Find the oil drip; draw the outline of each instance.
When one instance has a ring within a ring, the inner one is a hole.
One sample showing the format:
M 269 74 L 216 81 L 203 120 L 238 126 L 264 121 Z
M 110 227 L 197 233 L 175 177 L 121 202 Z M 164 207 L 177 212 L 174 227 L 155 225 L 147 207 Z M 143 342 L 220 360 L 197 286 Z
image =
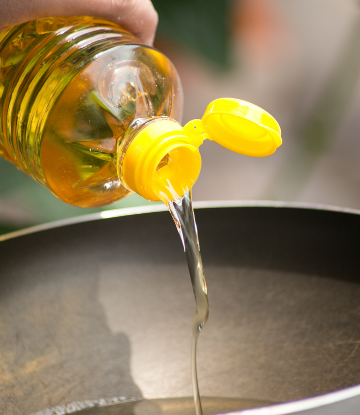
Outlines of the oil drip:
M 191 191 L 187 191 L 183 196 L 168 203 L 169 210 L 173 218 L 183 244 L 188 264 L 190 276 L 195 298 L 196 310 L 193 320 L 192 327 L 192 378 L 196 415 L 203 415 L 198 384 L 196 360 L 196 354 L 198 337 L 208 318 L 209 312 L 209 308 L 206 283 L 201 257 L 197 228 L 192 204 Z

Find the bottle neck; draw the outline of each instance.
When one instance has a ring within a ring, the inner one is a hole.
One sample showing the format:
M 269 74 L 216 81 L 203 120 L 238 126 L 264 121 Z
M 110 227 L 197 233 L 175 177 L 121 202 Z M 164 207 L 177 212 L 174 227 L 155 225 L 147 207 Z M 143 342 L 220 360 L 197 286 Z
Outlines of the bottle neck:
M 155 201 L 163 201 L 166 205 L 172 200 L 179 198 L 192 188 L 199 175 L 201 167 L 201 157 L 197 147 L 193 143 L 189 136 L 185 133 L 181 125 L 171 118 L 163 117 L 156 117 L 146 120 L 138 120 L 130 129 L 124 140 L 119 144 L 118 151 L 117 169 L 120 179 L 125 186 L 148 200 Z

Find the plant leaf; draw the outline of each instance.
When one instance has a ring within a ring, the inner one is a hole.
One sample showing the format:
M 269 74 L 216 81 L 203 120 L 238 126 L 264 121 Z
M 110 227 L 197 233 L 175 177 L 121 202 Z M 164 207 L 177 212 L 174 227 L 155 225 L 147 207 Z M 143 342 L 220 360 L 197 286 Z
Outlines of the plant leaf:
M 228 21 L 229 19 L 231 2 L 228 0 L 153 0 L 153 4 L 159 15 L 159 19 L 158 32 L 160 36 L 168 37 L 181 43 L 220 68 L 221 69 L 226 69 L 230 67 L 230 33 Z

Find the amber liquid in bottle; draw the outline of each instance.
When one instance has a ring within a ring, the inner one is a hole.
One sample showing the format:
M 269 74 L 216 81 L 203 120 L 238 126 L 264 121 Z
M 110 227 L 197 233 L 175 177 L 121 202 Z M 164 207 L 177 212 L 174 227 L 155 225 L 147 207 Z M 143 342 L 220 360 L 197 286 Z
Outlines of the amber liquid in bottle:
M 53 192 L 58 197 L 68 203 L 84 207 L 102 206 L 121 198 L 131 192 L 120 182 L 116 168 L 117 150 L 130 126 L 138 119 L 159 116 L 169 116 L 180 121 L 182 104 L 182 92 L 179 78 L 171 62 L 157 50 L 143 45 L 130 33 L 105 20 L 87 17 L 49 18 L 36 20 L 12 28 L 0 35 L 0 126 L 0 154 Z

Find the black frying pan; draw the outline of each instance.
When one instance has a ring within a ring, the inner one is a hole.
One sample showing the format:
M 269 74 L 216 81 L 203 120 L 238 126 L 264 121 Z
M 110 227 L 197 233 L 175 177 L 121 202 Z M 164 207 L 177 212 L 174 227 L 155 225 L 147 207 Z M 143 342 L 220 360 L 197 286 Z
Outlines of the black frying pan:
M 194 300 L 181 243 L 171 218 L 167 211 L 100 219 L 98 215 L 51 227 L 2 238 L 0 245 L 0 414 L 24 415 L 71 402 L 123 396 L 134 398 L 178 397 L 191 395 L 190 350 L 192 316 L 194 312 Z M 197 209 L 196 215 L 210 301 L 210 317 L 198 344 L 198 364 L 200 391 L 203 396 L 229 397 L 276 403 L 291 402 L 280 406 L 276 405 L 261 414 L 329 414 L 359 415 L 360 409 L 360 381 L 360 217 L 358 213 L 291 206 L 271 205 L 221 207 L 221 202 L 217 207 Z M 254 408 L 249 413 L 258 414 Z

